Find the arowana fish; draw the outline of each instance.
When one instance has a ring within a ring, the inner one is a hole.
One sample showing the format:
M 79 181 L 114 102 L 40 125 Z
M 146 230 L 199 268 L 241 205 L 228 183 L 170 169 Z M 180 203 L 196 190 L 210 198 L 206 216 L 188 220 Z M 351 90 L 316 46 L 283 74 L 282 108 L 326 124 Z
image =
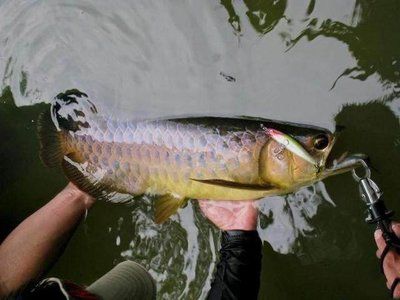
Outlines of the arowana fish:
M 49 111 L 42 114 L 39 120 L 38 130 L 41 143 L 41 159 L 49 167 L 61 165 L 67 177 L 84 191 L 98 198 L 104 198 L 116 202 L 126 199 L 123 195 L 128 196 L 145 194 L 158 195 L 155 207 L 155 222 L 160 223 L 166 220 L 190 199 L 237 200 L 258 199 L 267 196 L 286 194 L 334 174 L 342 173 L 357 167 L 358 160 L 352 157 L 344 158 L 329 166 L 334 161 L 328 158 L 335 141 L 335 135 L 323 128 L 256 118 L 199 117 L 132 121 L 118 121 L 99 113 L 86 94 L 75 90 L 70 90 L 56 96 Z

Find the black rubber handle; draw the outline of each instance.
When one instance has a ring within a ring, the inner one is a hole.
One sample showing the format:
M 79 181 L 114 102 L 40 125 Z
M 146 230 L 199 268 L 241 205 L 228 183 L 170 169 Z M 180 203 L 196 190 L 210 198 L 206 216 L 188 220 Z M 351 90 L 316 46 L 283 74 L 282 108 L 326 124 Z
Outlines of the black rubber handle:
M 397 252 L 400 253 L 400 238 L 396 236 L 392 229 L 391 225 L 392 221 L 392 217 L 394 216 L 394 211 L 388 210 L 385 205 L 384 201 L 382 198 L 377 201 L 369 205 L 368 208 L 369 215 L 365 222 L 372 224 L 376 224 L 378 228 L 382 230 L 382 235 L 387 245 L 388 245 L 396 249 Z

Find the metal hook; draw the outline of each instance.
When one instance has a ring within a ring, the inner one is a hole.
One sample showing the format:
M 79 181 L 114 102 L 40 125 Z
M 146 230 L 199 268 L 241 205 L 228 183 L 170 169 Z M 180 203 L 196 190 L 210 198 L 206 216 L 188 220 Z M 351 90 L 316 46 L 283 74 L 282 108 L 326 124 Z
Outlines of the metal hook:
M 369 179 L 371 177 L 371 173 L 370 169 L 367 164 L 363 159 L 359 159 L 358 161 L 362 166 L 364 168 L 364 172 L 365 172 L 363 176 L 359 176 L 356 171 L 356 169 L 353 169 L 352 171 L 352 175 L 354 179 L 356 182 L 360 182 L 363 179 Z
M 352 175 L 354 179 L 359 185 L 359 189 L 362 200 L 363 200 L 368 204 L 370 204 L 375 202 L 379 200 L 382 195 L 382 193 L 377 185 L 370 177 L 371 177 L 371 173 L 370 169 L 367 164 L 363 159 L 360 159 L 356 161 L 362 166 L 364 170 L 364 174 L 360 176 L 361 175 L 358 175 L 354 168 L 352 171 Z

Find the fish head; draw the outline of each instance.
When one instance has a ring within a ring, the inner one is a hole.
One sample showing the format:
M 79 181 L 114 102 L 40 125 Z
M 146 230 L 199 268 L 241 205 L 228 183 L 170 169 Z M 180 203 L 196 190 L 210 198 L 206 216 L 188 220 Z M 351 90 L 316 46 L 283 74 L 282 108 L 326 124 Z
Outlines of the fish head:
M 265 131 L 268 137 L 267 141 L 260 153 L 259 169 L 260 175 L 262 181 L 279 187 L 285 190 L 294 190 L 298 187 L 308 185 L 327 177 L 354 169 L 359 163 L 360 157 L 351 157 L 347 158 L 345 153 L 338 159 L 331 158 L 330 154 L 337 138 L 337 135 L 323 128 L 308 126 L 298 126 L 290 125 L 285 128 L 281 126 L 277 128 L 267 128 Z

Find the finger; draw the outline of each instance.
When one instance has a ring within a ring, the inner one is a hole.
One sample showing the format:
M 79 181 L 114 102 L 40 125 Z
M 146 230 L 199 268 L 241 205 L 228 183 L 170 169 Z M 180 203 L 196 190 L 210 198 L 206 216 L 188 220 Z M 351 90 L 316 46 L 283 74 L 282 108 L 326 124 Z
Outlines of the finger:
M 205 200 L 201 199 L 202 200 L 198 200 L 198 201 L 200 208 L 202 208 L 203 209 L 206 205 L 208 201 L 209 200 Z
M 204 215 L 208 215 L 207 214 L 209 210 L 211 205 L 212 205 L 209 200 L 199 200 L 199 205 L 200 209 Z
M 397 299 L 400 298 L 400 283 L 398 284 L 397 285 L 393 293 L 393 298 Z
M 396 251 L 390 250 L 386 255 L 384 258 L 383 262 L 383 266 L 384 274 L 387 280 L 387 286 L 390 290 L 390 288 L 394 280 L 400 275 L 399 264 L 399 255 Z
M 377 229 L 374 233 L 375 242 L 376 242 L 378 249 L 376 253 L 377 257 L 380 258 L 385 247 L 386 247 L 386 243 L 382 235 L 382 231 L 379 229 Z
M 392 229 L 394 233 L 395 233 L 397 237 L 400 237 L 400 223 L 394 222 L 392 224 Z
M 383 263 L 384 269 L 384 273 L 387 280 L 387 285 L 388 289 L 390 289 L 395 279 L 400 276 L 398 269 L 398 262 L 396 258 L 398 254 L 392 251 L 390 251 L 386 256 Z M 396 288 L 397 291 L 399 291 L 399 288 Z
M 250 211 L 258 212 L 258 208 L 254 205 L 255 200 L 243 200 L 239 201 L 232 201 L 233 203 L 229 206 L 231 207 L 233 212 L 236 213 L 243 210 L 248 211 L 252 210 Z
M 383 264 L 384 273 L 387 280 L 386 284 L 388 289 L 390 289 L 395 279 L 399 277 L 400 273 L 398 269 L 398 255 L 395 251 L 391 250 L 387 254 L 384 259 Z M 382 231 L 378 229 L 374 234 L 375 240 L 378 247 L 376 254 L 378 258 L 380 258 L 385 247 L 386 247 L 386 243 L 382 235 Z M 400 236 L 400 223 L 393 223 L 391 227 L 394 233 L 398 236 Z M 400 285 L 396 287 L 396 288 L 393 294 L 395 299 L 396 298 L 400 297 Z
M 199 200 L 198 200 L 200 208 L 205 209 L 210 207 L 215 206 L 218 204 L 218 201 L 206 199 L 201 199 Z
M 199 199 L 198 201 L 200 205 L 203 205 L 209 203 L 213 203 L 214 201 L 213 200 L 205 199 Z

